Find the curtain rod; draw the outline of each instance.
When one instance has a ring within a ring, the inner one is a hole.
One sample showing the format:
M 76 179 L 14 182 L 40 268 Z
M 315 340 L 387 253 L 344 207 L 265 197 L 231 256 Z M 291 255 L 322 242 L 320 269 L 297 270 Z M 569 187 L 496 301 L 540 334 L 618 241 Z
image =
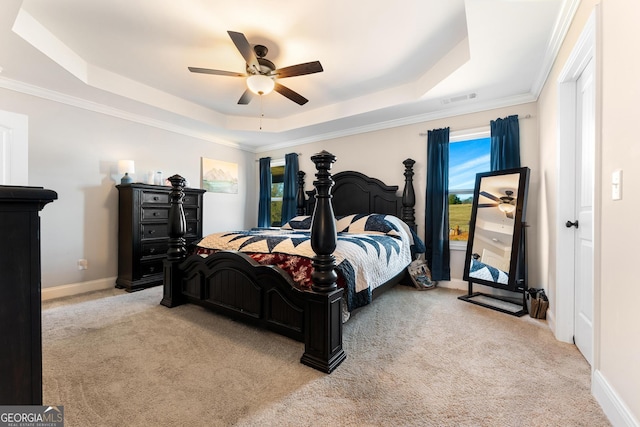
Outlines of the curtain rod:
M 532 117 L 531 113 L 526 115 L 518 118 L 520 120 L 528 119 Z M 422 132 L 418 134 L 423 137 L 425 136 L 429 136 L 427 132 Z M 480 127 L 482 126 L 472 126 L 474 127 L 469 127 L 465 129 L 474 129 Z M 481 125 L 483 126 L 487 126 L 485 125 Z

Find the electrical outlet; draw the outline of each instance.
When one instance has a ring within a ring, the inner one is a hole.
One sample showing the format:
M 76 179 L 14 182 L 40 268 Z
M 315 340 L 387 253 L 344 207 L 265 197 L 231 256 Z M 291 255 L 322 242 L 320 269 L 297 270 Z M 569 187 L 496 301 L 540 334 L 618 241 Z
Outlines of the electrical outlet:
M 87 270 L 88 268 L 88 260 L 84 259 L 79 259 L 77 264 L 78 268 L 78 270 Z

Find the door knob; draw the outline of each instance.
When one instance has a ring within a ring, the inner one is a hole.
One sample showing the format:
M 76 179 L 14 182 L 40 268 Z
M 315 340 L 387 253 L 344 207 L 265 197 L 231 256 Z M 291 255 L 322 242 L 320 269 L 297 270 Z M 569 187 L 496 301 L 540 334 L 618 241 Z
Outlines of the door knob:
M 565 225 L 567 228 L 574 227 L 577 229 L 579 225 L 579 223 L 577 219 L 575 222 L 567 221 Z

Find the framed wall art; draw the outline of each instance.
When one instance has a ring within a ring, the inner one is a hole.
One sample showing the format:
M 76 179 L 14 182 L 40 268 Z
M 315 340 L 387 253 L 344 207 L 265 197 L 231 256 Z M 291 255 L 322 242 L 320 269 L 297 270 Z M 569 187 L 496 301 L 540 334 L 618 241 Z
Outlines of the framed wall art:
M 225 193 L 238 194 L 238 164 L 236 163 L 226 162 L 202 157 L 202 188 L 210 192 L 221 193 Z

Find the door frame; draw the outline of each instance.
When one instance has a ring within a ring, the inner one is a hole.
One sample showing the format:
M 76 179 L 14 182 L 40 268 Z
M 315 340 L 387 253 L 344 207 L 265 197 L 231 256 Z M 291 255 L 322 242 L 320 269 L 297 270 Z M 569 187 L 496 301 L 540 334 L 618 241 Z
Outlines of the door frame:
M 28 116 L 21 114 L 8 111 L 0 110 L 0 185 L 20 185 L 24 186 L 28 185 Z
M 554 333 L 558 340 L 572 343 L 575 329 L 575 285 L 574 281 L 575 233 L 573 229 L 566 228 L 565 222 L 575 216 L 575 158 L 577 138 L 576 131 L 576 83 L 589 61 L 593 59 L 595 90 L 596 94 L 595 107 L 594 187 L 593 226 L 594 257 L 593 261 L 594 311 L 593 361 L 592 370 L 598 366 L 600 313 L 599 309 L 600 293 L 600 251 L 602 175 L 601 168 L 601 78 L 600 65 L 596 56 L 597 49 L 596 25 L 599 14 L 597 7 L 589 18 L 558 79 L 558 166 L 556 236 L 556 271 Z

